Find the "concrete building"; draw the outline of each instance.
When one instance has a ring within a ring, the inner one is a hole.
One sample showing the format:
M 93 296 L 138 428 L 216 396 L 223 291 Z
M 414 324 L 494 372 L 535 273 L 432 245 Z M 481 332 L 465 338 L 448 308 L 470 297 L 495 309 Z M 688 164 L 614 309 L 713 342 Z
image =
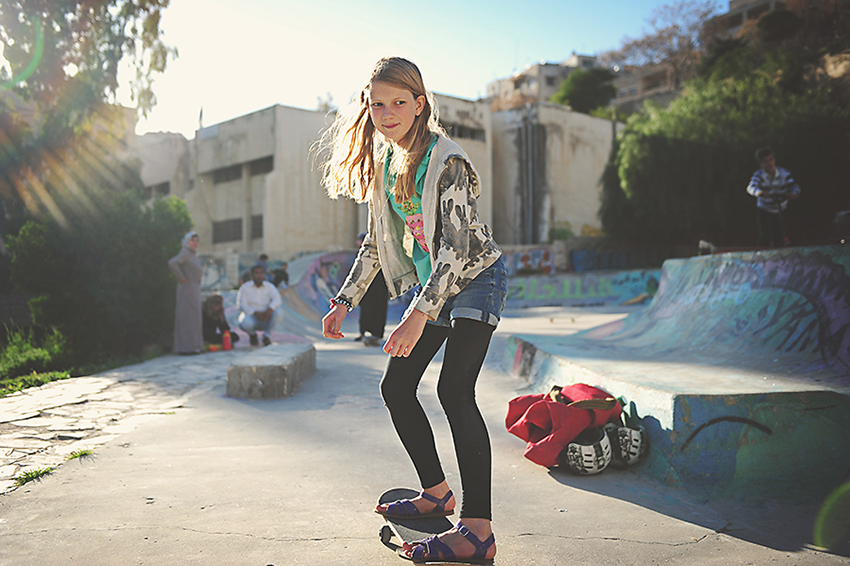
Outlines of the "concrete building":
M 557 92 L 561 84 L 573 70 L 580 68 L 589 69 L 597 66 L 597 57 L 580 55 L 573 52 L 572 56 L 560 63 L 554 63 L 542 62 L 538 64 L 532 65 L 508 78 L 494 81 L 487 85 L 487 97 L 491 102 L 494 111 L 513 109 L 531 103 L 546 102 Z
M 650 100 L 665 108 L 680 92 L 675 88 L 671 70 L 666 64 L 661 64 L 641 66 L 642 67 L 628 66 L 615 69 L 616 76 L 612 82 L 616 89 L 616 94 L 612 104 L 625 113 L 632 113 L 640 111 L 644 101 Z
M 180 134 L 160 133 L 140 135 L 136 143 L 143 181 L 152 197 L 173 194 L 185 200 L 205 252 L 273 252 L 282 258 L 293 257 L 303 252 L 351 248 L 358 233 L 367 229 L 367 210 L 348 199 L 330 200 L 320 184 L 321 175 L 312 148 L 333 118 L 320 112 L 278 105 L 198 130 L 194 139 L 187 140 Z M 481 216 L 487 223 L 492 219 L 491 123 L 489 103 L 436 95 L 442 123 L 453 138 L 468 152 L 482 177 Z
M 496 240 L 504 245 L 537 244 L 548 241 L 550 229 L 568 229 L 575 235 L 599 233 L 601 225 L 597 215 L 601 203 L 600 179 L 609 156 L 617 126 L 609 121 L 574 112 L 562 105 L 546 103 L 493 113 L 493 173 L 496 180 L 493 229 Z
M 726 39 L 736 37 L 747 22 L 754 22 L 769 12 L 787 9 L 786 3 L 779 0 L 729 0 L 729 11 L 708 21 L 705 26 L 706 32 L 715 37 Z

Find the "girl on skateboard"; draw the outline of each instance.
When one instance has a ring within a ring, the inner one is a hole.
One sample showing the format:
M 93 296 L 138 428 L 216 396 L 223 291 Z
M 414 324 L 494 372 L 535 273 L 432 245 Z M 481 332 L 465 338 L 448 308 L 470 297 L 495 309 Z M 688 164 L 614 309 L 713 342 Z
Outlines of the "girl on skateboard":
M 503 311 L 506 293 L 506 273 L 501 250 L 493 240 L 490 228 L 479 220 L 477 206 L 481 179 L 462 147 L 449 139 L 439 124 L 431 93 L 426 91 L 419 69 L 409 60 L 393 57 L 379 60 L 351 116 L 340 115 L 324 138 L 330 149 L 324 165 L 323 183 L 332 198 L 344 195 L 369 204 L 369 229 L 349 274 L 322 321 L 324 337 L 341 339 L 340 327 L 347 313 L 357 306 L 376 274 L 382 271 L 392 298 L 420 286 L 407 311 L 382 348 L 390 356 L 381 384 L 381 392 L 395 428 L 417 472 L 423 491 L 417 498 L 377 506 L 376 513 L 394 517 L 423 517 L 453 514 L 456 503 L 440 464 L 430 423 L 417 398 L 418 383 L 443 342 L 446 346 L 437 391 L 449 423 L 460 470 L 463 496 L 459 522 L 452 529 L 420 543 L 405 544 L 399 553 L 416 562 L 426 561 L 492 563 L 496 548 L 491 526 L 491 452 L 488 432 L 475 400 L 475 386 L 491 337 Z

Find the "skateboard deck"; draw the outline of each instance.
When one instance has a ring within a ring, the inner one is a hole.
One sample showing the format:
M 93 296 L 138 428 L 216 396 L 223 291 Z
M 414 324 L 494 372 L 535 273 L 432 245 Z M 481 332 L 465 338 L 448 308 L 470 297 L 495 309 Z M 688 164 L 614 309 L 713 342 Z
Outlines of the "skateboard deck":
M 452 522 L 446 517 L 414 518 L 399 518 L 382 516 L 387 523 L 381 528 L 379 535 L 383 544 L 396 552 L 403 547 L 399 544 L 392 540 L 409 543 L 421 540 L 446 531 L 453 527 Z M 402 499 L 412 499 L 419 495 L 419 491 L 407 488 L 395 488 L 387 491 L 380 496 L 378 503 L 385 504 Z M 442 565 L 459 565 L 473 566 L 474 562 L 447 562 L 437 559 L 430 561 L 419 563 L 433 566 Z

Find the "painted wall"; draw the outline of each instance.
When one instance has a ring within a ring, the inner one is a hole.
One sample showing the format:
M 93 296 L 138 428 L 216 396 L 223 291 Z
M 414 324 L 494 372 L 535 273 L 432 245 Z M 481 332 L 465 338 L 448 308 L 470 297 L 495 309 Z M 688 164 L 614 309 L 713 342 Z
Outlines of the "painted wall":
M 726 497 L 754 500 L 765 497 L 802 500 L 813 495 L 821 497 L 841 481 L 850 465 L 850 250 L 841 245 L 726 254 L 665 261 L 660 286 L 652 304 L 624 319 L 570 336 L 512 336 L 504 357 L 506 369 L 532 383 L 530 389 L 540 394 L 555 384 L 587 383 L 601 387 L 623 400 L 629 417 L 645 427 L 651 442 L 650 454 L 642 469 L 672 485 L 685 488 L 705 498 Z
M 555 306 L 580 306 L 617 305 L 641 297 L 649 297 L 655 294 L 660 276 L 660 270 L 637 270 L 617 272 L 600 272 L 580 274 L 566 274 L 551 276 L 520 275 L 511 277 L 508 281 L 508 305 L 514 307 Z
M 541 243 L 547 240 L 549 228 L 569 227 L 577 236 L 585 225 L 597 230 L 602 227 L 597 215 L 600 203 L 601 188 L 599 182 L 610 152 L 613 135 L 612 122 L 573 112 L 565 106 L 545 103 L 493 113 L 493 140 L 494 210 L 494 236 L 500 243 L 508 245 Z

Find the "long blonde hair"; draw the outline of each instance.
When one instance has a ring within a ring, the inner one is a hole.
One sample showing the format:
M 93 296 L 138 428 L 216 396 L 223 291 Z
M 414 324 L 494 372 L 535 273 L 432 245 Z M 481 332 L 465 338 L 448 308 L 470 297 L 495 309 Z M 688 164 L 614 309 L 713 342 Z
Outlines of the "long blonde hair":
M 376 174 L 376 158 L 385 147 L 385 138 L 381 135 L 376 136 L 376 129 L 369 114 L 369 92 L 376 82 L 411 91 L 415 100 L 420 96 L 425 96 L 425 106 L 402 141 L 407 149 L 393 143 L 393 157 L 389 168 L 398 175 L 392 190 L 396 202 L 402 202 L 414 195 L 416 169 L 424 157 L 431 142 L 431 133 L 446 135 L 438 123 L 438 114 L 433 96 L 425 88 L 420 71 L 414 63 L 400 57 L 388 57 L 378 60 L 367 85 L 360 93 L 359 101 L 354 102 L 349 110 L 338 115 L 333 124 L 324 134 L 320 143 L 327 153 L 323 166 L 322 184 L 332 199 L 344 194 L 360 202 L 367 201 L 375 184 Z

